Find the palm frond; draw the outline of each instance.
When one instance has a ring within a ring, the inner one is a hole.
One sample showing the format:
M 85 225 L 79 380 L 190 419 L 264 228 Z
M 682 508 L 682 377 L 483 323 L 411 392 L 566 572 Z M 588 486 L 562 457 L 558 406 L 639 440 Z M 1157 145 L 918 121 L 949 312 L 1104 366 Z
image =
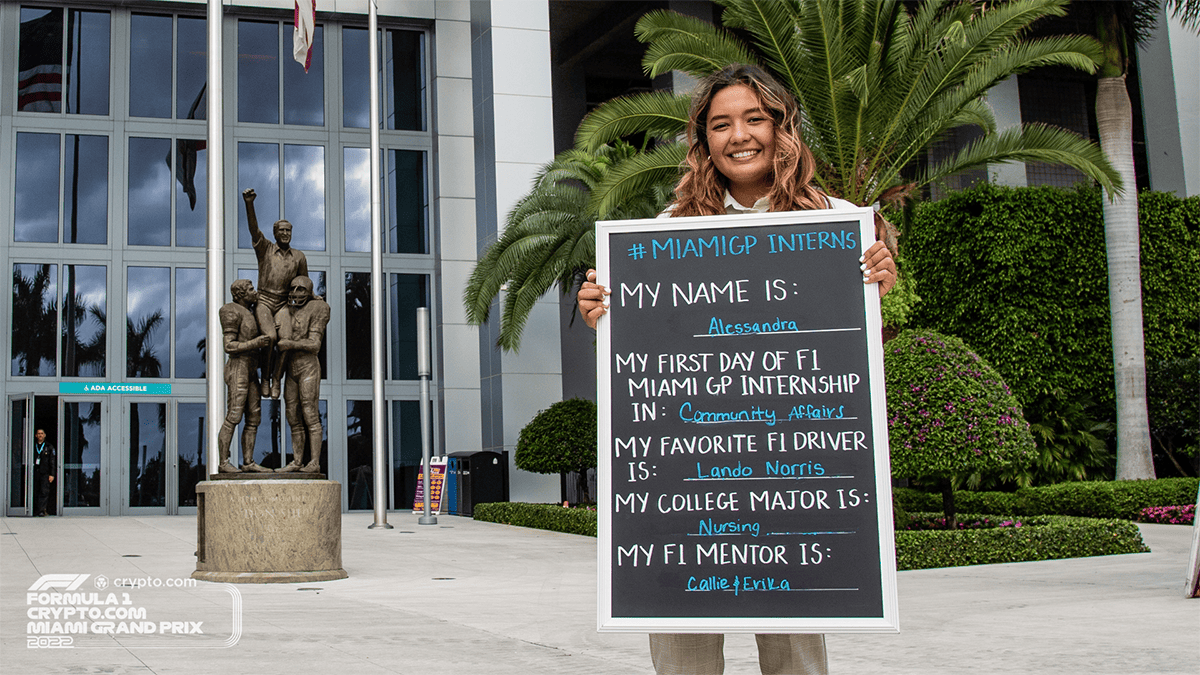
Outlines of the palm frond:
M 638 40 L 649 45 L 643 59 L 643 68 L 652 78 L 676 70 L 699 78 L 712 73 L 730 64 L 754 62 L 754 57 L 737 37 L 729 32 L 697 18 L 666 10 L 655 10 L 646 14 L 636 23 L 635 34 Z
M 659 147 L 649 152 L 640 154 L 613 168 L 591 194 L 591 206 L 600 220 L 610 218 L 617 214 L 622 205 L 635 195 L 643 194 L 665 184 L 674 185 L 680 175 L 687 148 L 684 143 L 677 142 Z
M 1065 164 L 1083 173 L 1100 184 L 1109 195 L 1122 194 L 1124 190 L 1121 180 L 1100 148 L 1088 140 L 1069 131 L 1042 124 L 1027 124 L 1022 127 L 1015 127 L 977 139 L 946 160 L 930 167 L 917 178 L 917 185 L 923 185 L 958 172 L 992 163 L 1015 161 Z
M 667 140 L 673 139 L 686 129 L 690 101 L 688 97 L 665 92 L 653 92 L 617 98 L 606 102 L 588 114 L 580 124 L 576 133 L 576 148 L 590 152 L 594 152 L 603 145 L 632 134 L 643 132 L 655 138 Z

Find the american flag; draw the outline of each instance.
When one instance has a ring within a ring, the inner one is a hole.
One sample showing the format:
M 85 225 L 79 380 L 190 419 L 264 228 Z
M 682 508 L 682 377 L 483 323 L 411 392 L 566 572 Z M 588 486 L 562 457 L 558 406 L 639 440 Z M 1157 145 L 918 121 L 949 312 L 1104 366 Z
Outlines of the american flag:
M 62 20 L 60 12 L 51 11 L 47 14 L 20 23 L 20 46 L 18 84 L 18 111 L 52 112 L 61 112 L 63 71 L 62 62 Z

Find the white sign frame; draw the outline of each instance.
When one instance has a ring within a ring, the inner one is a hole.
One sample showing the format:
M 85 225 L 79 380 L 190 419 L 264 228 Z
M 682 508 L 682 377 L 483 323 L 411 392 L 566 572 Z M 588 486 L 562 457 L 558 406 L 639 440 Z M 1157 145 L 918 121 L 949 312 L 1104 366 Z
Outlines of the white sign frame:
M 733 633 L 899 633 L 895 551 L 881 332 L 880 301 L 876 284 L 863 284 L 866 318 L 875 472 L 875 510 L 878 521 L 883 617 L 841 618 L 817 617 L 674 617 L 614 617 L 612 605 L 612 561 L 613 465 L 611 339 L 613 316 L 619 323 L 620 309 L 612 306 L 597 324 L 598 478 L 598 568 L 597 625 L 600 632 Z M 626 233 L 716 229 L 794 224 L 841 223 L 857 221 L 862 252 L 875 241 L 873 210 L 868 207 L 845 209 L 699 217 L 685 217 L 597 222 L 596 228 L 597 284 L 611 289 L 610 264 L 610 235 Z

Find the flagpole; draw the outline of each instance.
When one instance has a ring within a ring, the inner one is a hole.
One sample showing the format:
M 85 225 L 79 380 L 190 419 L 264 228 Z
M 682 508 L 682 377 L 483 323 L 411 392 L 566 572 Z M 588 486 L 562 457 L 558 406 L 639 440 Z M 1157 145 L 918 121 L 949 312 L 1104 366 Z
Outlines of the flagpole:
M 225 401 L 222 395 L 224 356 L 222 330 L 218 314 L 224 294 L 224 189 L 223 130 L 222 41 L 223 13 L 222 0 L 207 0 L 207 147 L 208 153 L 207 194 L 207 246 L 206 397 L 206 414 L 208 418 L 206 441 L 207 453 L 207 475 L 217 474 L 218 458 L 218 433 L 225 416 Z
M 379 63 L 377 0 L 369 0 L 369 94 L 371 230 L 371 345 L 373 432 L 374 521 L 368 528 L 393 529 L 387 522 L 386 439 L 386 408 L 384 394 L 384 359 L 385 355 L 383 297 L 385 289 L 382 267 L 382 245 L 380 178 L 380 140 L 379 136 L 380 118 Z

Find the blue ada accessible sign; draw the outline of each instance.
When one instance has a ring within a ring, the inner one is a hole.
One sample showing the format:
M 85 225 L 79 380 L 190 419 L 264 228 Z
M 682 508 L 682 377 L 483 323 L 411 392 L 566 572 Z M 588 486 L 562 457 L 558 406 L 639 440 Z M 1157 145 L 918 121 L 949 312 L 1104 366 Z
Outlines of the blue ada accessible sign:
M 171 383 L 113 383 L 91 382 L 59 382 L 59 394 L 120 394 L 143 395 L 171 395 Z

